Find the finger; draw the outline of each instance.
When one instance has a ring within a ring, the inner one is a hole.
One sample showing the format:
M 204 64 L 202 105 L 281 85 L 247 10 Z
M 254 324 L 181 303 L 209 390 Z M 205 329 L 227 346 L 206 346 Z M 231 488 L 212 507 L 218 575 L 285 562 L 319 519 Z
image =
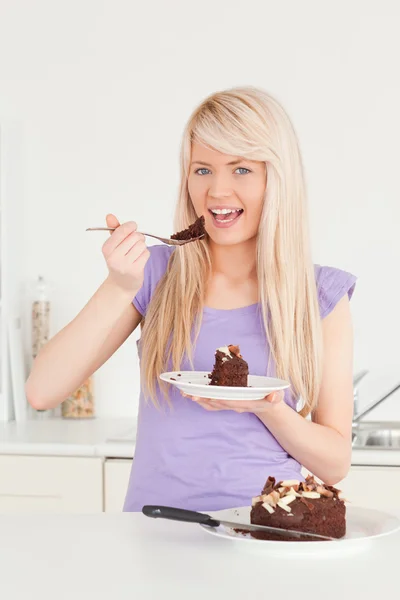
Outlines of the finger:
M 108 214 L 106 217 L 106 221 L 107 227 L 113 228 L 115 229 L 120 226 L 120 224 L 116 216 L 112 214 Z M 110 234 L 111 236 L 113 232 L 111 230 Z
M 284 392 L 282 391 L 278 391 L 272 393 L 267 396 L 266 396 L 265 400 L 266 400 L 271 403 L 277 403 L 283 400 L 284 394 Z
M 105 257 L 108 257 L 129 235 L 137 230 L 137 225 L 135 222 L 131 221 L 118 226 L 116 230 L 112 234 L 108 240 L 104 243 L 103 248 L 103 253 Z
M 265 405 L 265 400 L 260 401 L 246 402 L 233 401 L 231 403 L 230 401 L 220 402 L 220 406 L 222 410 L 232 410 L 238 412 L 249 412 L 258 408 L 258 409 Z
M 146 247 L 143 251 L 138 257 L 135 261 L 135 266 L 139 269 L 144 268 L 146 264 L 150 257 L 150 252 L 148 248 Z
M 130 234 L 116 247 L 112 253 L 115 258 L 121 259 L 129 255 L 132 250 L 134 251 L 130 258 L 129 262 L 133 262 L 144 250 L 147 247 L 145 242 L 145 238 L 143 234 L 142 234 L 135 231 Z

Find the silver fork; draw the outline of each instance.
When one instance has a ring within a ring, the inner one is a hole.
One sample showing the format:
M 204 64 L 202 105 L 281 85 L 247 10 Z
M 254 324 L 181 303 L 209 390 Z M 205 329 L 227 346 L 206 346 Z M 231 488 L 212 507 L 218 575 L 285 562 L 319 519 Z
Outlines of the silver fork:
M 204 234 L 198 237 L 185 240 L 178 240 L 167 238 L 160 237 L 152 234 L 141 232 L 143 235 L 154 238 L 168 245 L 175 246 L 181 246 L 191 242 L 199 240 L 203 238 Z M 115 231 L 115 228 L 99 227 L 94 228 L 87 228 L 86 231 L 108 231 L 110 232 Z

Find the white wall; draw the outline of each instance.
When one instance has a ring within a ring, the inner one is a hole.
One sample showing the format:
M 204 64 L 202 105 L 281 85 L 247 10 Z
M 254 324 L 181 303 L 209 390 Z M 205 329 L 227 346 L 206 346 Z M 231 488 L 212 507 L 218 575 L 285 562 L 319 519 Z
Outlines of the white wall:
M 123 220 L 136 219 L 143 230 L 169 235 L 178 180 L 178 150 L 181 131 L 191 110 L 207 93 L 230 86 L 248 84 L 265 87 L 283 103 L 295 124 L 303 148 L 310 198 L 310 213 L 315 261 L 342 267 L 359 275 L 359 284 L 352 303 L 356 334 L 355 367 L 372 369 L 371 379 L 361 387 L 363 402 L 400 379 L 398 341 L 400 337 L 399 296 L 400 222 L 398 165 L 400 136 L 398 58 L 400 51 L 398 28 L 400 12 L 396 1 L 337 0 L 334 6 L 317 0 L 289 1 L 249 0 L 245 3 L 225 0 L 133 2 L 129 0 L 36 0 L 2 0 L 0 7 L 0 120 L 21 122 L 25 132 L 25 168 L 21 170 L 25 192 L 25 222 L 18 228 L 25 267 L 22 277 L 27 281 L 41 274 L 55 282 L 54 332 L 69 322 L 106 276 L 101 251 L 103 233 L 84 233 L 87 226 L 102 225 L 106 212 L 113 211 Z M 98 415 L 133 415 L 136 409 L 139 388 L 135 336 L 96 375 L 96 395 Z M 400 398 L 375 415 L 400 418 Z

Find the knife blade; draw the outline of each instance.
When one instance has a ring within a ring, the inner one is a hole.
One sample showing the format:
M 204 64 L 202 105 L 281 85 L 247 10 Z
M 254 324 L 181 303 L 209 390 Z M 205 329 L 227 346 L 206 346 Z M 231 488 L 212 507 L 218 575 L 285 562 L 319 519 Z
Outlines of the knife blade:
M 217 528 L 222 525 L 231 529 L 243 531 L 261 531 L 273 533 L 285 537 L 290 537 L 305 538 L 309 540 L 339 541 L 335 538 L 291 529 L 284 529 L 268 526 L 256 525 L 254 524 L 234 522 L 218 519 L 207 514 L 173 507 L 163 506 L 145 505 L 142 509 L 143 514 L 148 517 L 194 523 L 213 528 Z

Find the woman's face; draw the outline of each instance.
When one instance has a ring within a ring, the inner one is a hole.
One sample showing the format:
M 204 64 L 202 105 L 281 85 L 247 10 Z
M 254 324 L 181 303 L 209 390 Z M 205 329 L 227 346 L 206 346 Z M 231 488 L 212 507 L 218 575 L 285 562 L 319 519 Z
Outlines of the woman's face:
M 266 184 L 266 166 L 264 162 L 243 159 L 237 156 L 227 155 L 205 147 L 197 143 L 193 143 L 188 182 L 188 191 L 197 215 L 204 215 L 206 231 L 216 244 L 227 245 L 237 244 L 250 240 L 257 235 L 262 211 Z

